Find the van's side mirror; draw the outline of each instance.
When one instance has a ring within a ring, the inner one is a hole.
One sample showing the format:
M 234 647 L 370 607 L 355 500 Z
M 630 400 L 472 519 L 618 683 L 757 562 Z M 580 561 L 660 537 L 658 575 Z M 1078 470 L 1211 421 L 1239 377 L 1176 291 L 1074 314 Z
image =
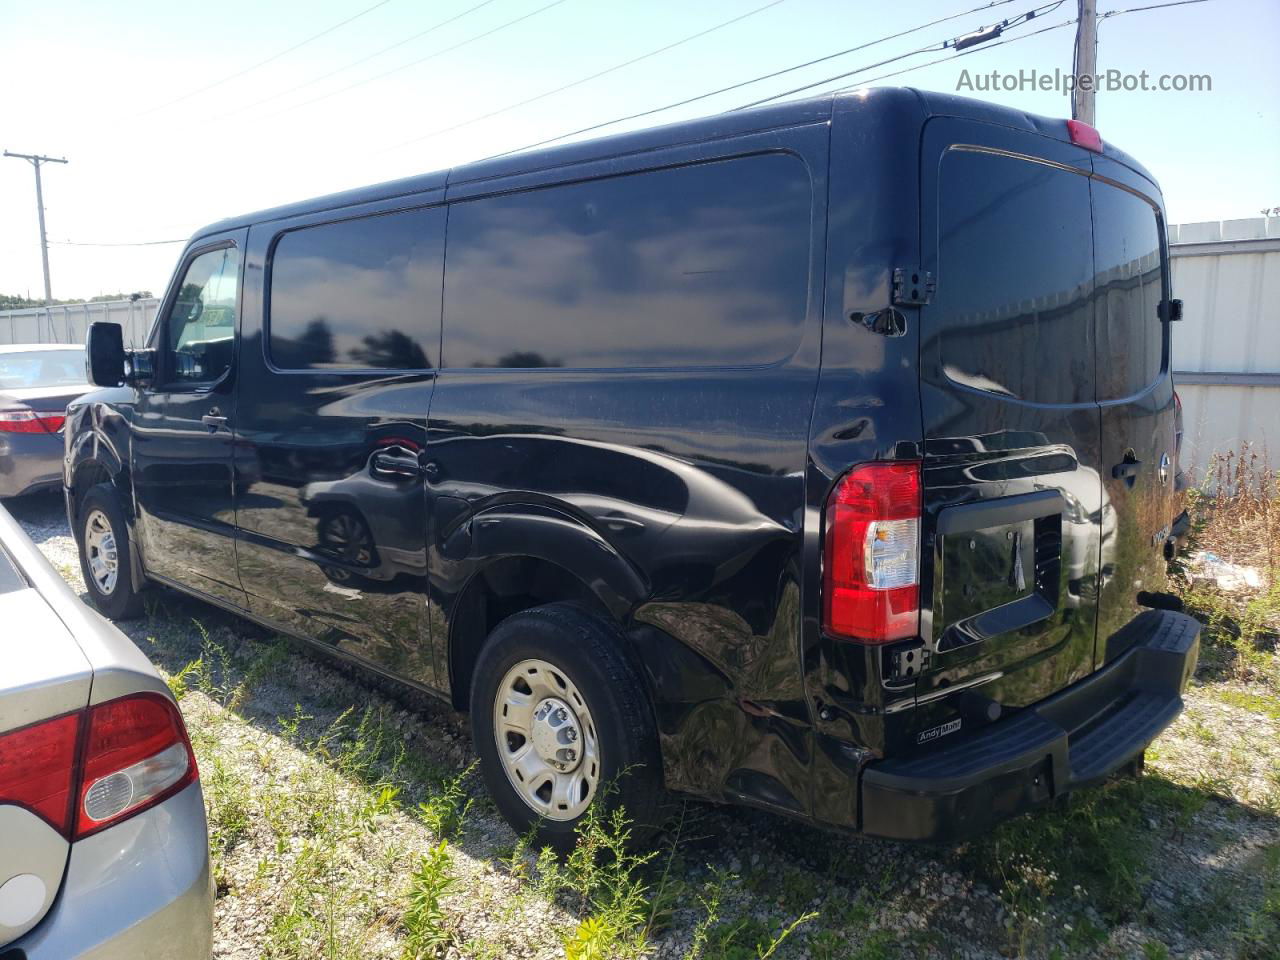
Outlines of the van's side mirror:
M 86 369 L 89 381 L 95 386 L 114 387 L 122 385 L 125 381 L 125 354 L 122 329 L 119 324 L 105 321 L 95 321 L 89 325 L 86 344 Z

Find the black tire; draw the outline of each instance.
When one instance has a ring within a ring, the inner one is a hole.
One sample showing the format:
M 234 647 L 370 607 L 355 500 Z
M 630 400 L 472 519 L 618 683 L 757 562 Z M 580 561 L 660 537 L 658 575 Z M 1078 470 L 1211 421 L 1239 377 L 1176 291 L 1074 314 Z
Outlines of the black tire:
M 117 492 L 111 483 L 101 483 L 89 489 L 81 500 L 77 516 L 75 534 L 82 573 L 90 602 L 102 614 L 110 620 L 127 620 L 139 617 L 143 611 L 143 600 L 138 590 L 142 586 L 134 582 L 130 544 L 124 510 Z M 96 516 L 104 517 L 114 540 L 116 552 L 116 577 L 111 589 L 106 591 L 93 574 L 88 553 L 86 529 L 89 521 Z
M 489 636 L 475 666 L 470 696 L 471 719 L 474 741 L 487 789 L 503 817 L 522 837 L 537 824 L 537 843 L 565 852 L 574 846 L 575 830 L 585 813 L 570 820 L 553 820 L 540 815 L 515 788 L 500 757 L 494 715 L 500 685 L 513 667 L 525 660 L 544 660 L 565 674 L 586 700 L 599 742 L 600 778 L 593 803 L 623 807 L 630 822 L 632 844 L 645 841 L 661 826 L 668 808 L 654 718 L 642 683 L 623 653 L 624 639 L 611 623 L 569 603 L 555 603 L 519 612 L 502 621 Z

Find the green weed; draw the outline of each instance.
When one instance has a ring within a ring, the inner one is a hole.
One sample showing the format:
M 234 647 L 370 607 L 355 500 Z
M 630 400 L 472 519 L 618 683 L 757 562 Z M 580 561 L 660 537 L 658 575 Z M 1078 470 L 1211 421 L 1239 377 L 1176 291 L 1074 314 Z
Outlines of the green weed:
M 176 701 L 181 702 L 188 691 L 188 678 L 195 676 L 197 679 L 203 666 L 203 660 L 197 659 L 186 664 L 179 672 L 168 677 L 166 681 Z
M 695 926 L 691 937 L 690 946 L 685 955 L 684 960 L 701 960 L 706 950 L 712 930 L 717 927 L 720 921 L 721 903 L 729 882 L 728 875 L 722 871 L 714 870 L 699 899 L 703 909 L 703 916 Z
M 474 800 L 465 788 L 464 783 L 474 770 L 475 761 L 467 768 L 444 782 L 442 790 L 431 796 L 418 807 L 421 817 L 435 835 L 443 839 L 452 839 L 458 835 L 472 807 Z
M 439 956 L 452 940 L 451 930 L 441 900 L 456 883 L 451 874 L 452 860 L 447 840 L 442 840 L 421 858 L 418 866 L 411 875 L 407 907 L 402 921 L 405 937 L 403 954 L 404 960 L 425 960 Z

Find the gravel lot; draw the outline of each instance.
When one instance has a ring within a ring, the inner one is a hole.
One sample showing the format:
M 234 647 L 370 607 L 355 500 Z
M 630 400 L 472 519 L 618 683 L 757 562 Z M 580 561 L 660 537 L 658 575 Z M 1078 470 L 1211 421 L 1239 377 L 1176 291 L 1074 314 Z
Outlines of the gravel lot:
M 1229 619 L 1216 618 L 1184 716 L 1152 747 L 1145 776 L 1084 793 L 1068 805 L 1019 819 L 978 842 L 951 848 L 923 848 L 838 836 L 759 813 L 689 802 L 679 832 L 660 842 L 651 863 L 603 882 L 529 851 L 489 806 L 470 766 L 473 758 L 466 721 L 440 706 L 404 697 L 204 604 L 158 589 L 149 596 L 147 617 L 122 627 L 162 670 L 180 697 L 198 756 L 209 812 L 218 890 L 215 957 L 558 957 L 619 956 L 757 958 L 794 921 L 804 918 L 772 956 L 820 958 L 959 957 L 1280 957 L 1280 667 L 1273 628 L 1244 651 Z M 34 497 L 6 504 L 57 569 L 81 591 L 78 562 L 58 498 Z M 619 917 L 614 892 L 627 883 L 640 894 L 639 925 L 601 937 L 607 949 L 593 954 L 582 946 L 591 919 Z

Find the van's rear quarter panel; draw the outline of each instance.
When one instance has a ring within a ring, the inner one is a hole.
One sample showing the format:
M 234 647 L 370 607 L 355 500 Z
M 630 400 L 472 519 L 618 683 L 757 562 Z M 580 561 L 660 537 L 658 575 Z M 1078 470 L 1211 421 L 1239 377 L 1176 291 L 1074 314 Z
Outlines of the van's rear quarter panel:
M 811 421 L 805 502 L 803 598 L 803 668 L 811 706 L 819 701 L 834 708 L 830 720 L 815 719 L 817 733 L 811 773 L 811 811 L 815 819 L 844 826 L 857 824 L 856 772 L 884 747 L 887 694 L 881 682 L 882 649 L 824 637 L 821 628 L 822 515 L 826 497 L 836 479 L 854 465 L 872 460 L 920 458 L 922 431 L 917 370 L 919 343 L 918 307 L 901 307 L 906 333 L 892 337 L 870 331 L 858 318 L 892 306 L 892 269 L 919 264 L 919 148 L 925 113 L 917 96 L 910 91 L 894 90 L 836 99 L 832 126 L 822 368 Z

